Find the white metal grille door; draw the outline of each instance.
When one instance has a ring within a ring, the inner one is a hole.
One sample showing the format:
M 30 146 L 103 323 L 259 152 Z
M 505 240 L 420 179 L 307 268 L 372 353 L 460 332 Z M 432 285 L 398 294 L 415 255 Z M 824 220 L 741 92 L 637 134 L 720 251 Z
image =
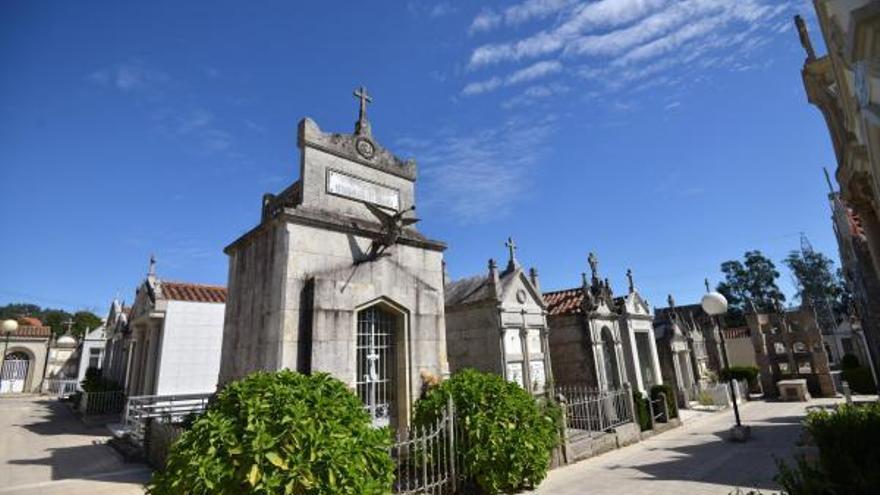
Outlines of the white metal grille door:
M 376 426 L 396 426 L 396 378 L 395 341 L 396 319 L 394 315 L 376 306 L 358 312 L 357 345 L 357 393 L 366 406 Z
M 10 353 L 3 362 L 2 371 L 0 371 L 0 393 L 23 393 L 28 371 L 29 361 L 26 356 L 20 353 Z

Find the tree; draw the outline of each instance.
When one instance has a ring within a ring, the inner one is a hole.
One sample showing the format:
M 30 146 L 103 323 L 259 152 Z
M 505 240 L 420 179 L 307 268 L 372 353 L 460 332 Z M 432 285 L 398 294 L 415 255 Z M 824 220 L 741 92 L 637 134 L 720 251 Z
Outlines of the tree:
M 102 324 L 102 319 L 92 312 L 87 310 L 80 310 L 73 314 L 60 309 L 43 308 L 37 305 L 26 303 L 14 303 L 0 307 L 0 319 L 17 318 L 28 316 L 39 319 L 46 326 L 51 327 L 53 334 L 57 336 L 62 335 L 70 330 L 71 334 L 77 337 L 83 337 L 86 332 L 94 329 Z
M 845 286 L 839 270 L 835 271 L 833 261 L 822 253 L 814 251 L 798 251 L 791 251 L 784 261 L 795 277 L 797 286 L 797 297 L 804 303 L 809 303 L 813 305 L 828 304 L 837 315 L 846 314 L 848 304 Z
M 785 301 L 785 296 L 777 286 L 776 281 L 780 275 L 772 261 L 757 250 L 745 252 L 743 261 L 732 260 L 722 263 L 721 270 L 726 280 L 718 284 L 717 290 L 727 298 L 730 308 L 730 316 L 733 321 L 740 321 L 748 307 L 748 300 L 753 302 L 757 310 L 767 312 L 775 310 L 776 301 Z
M 102 324 L 102 319 L 90 311 L 82 310 L 77 312 L 73 316 L 73 324 L 72 333 L 78 337 L 82 337 L 89 331 L 93 330 Z

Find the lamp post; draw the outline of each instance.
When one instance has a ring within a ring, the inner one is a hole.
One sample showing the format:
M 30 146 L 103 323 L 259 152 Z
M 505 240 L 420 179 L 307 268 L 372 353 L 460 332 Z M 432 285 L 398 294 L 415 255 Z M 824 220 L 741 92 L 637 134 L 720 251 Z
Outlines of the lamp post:
M 727 353 L 726 343 L 721 322 L 720 316 L 726 314 L 728 309 L 728 303 L 725 297 L 717 291 L 709 291 L 708 281 L 706 282 L 707 292 L 703 297 L 701 301 L 702 309 L 715 321 L 718 326 L 720 336 L 722 356 L 724 362 L 724 366 L 729 369 L 730 365 Z M 736 391 L 733 379 L 728 380 L 731 395 L 736 424 L 731 431 L 731 440 L 743 441 L 747 439 L 749 435 L 749 428 L 742 425 L 738 408 Z

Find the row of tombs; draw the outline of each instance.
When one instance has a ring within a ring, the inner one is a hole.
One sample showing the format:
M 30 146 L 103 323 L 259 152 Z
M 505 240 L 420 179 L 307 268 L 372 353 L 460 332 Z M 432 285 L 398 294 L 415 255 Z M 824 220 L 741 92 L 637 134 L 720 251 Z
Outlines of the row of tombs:
M 427 384 L 466 367 L 496 373 L 536 394 L 546 394 L 550 384 L 569 384 L 612 391 L 628 385 L 643 392 L 663 382 L 674 388 L 682 407 L 690 402 L 694 388 L 711 381 L 722 367 L 720 327 L 697 306 L 670 306 L 655 313 L 636 288 L 630 271 L 627 293 L 616 298 L 608 281 L 600 276 L 597 256 L 589 255 L 589 271 L 575 288 L 542 293 L 536 269 L 525 270 L 517 260 L 515 244 L 508 239 L 508 262 L 502 269 L 492 260 L 484 274 L 455 281 L 448 280 L 442 255 L 447 245 L 420 234 L 414 218 L 416 163 L 397 158 L 373 138 L 363 96 L 354 134 L 325 133 L 308 117 L 299 123 L 300 178 L 280 193 L 263 195 L 261 222 L 224 249 L 229 259 L 228 288 L 161 281 L 153 263 L 130 308 L 114 301 L 108 321 L 108 340 L 103 375 L 122 384 L 128 396 L 204 393 L 258 370 L 293 369 L 304 373 L 328 372 L 352 386 L 378 423 L 405 428 L 414 402 Z M 803 357 L 810 362 L 809 376 L 829 394 L 828 361 L 821 346 Z M 763 330 L 751 333 L 755 357 L 767 352 Z M 814 349 L 815 332 L 805 332 L 808 349 Z

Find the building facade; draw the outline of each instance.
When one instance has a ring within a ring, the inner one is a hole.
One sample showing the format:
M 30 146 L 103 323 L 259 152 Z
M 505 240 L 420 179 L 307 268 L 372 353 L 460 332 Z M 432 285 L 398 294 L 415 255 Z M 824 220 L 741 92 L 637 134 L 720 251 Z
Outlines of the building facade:
M 642 297 L 635 286 L 631 269 L 627 270 L 628 288 L 628 295 L 614 299 L 620 316 L 620 327 L 627 373 L 631 383 L 636 389 L 644 393 L 649 392 L 652 386 L 664 384 L 660 363 L 653 323 L 654 313 L 648 301 Z
M 550 357 L 545 307 L 539 288 L 537 271 L 532 267 L 527 275 L 516 259 L 512 240 L 508 240 L 510 259 L 505 269 L 500 272 L 494 260 L 489 261 L 488 273 L 448 283 L 445 288 L 446 333 L 450 368 L 453 373 L 461 369 L 470 368 L 499 375 L 518 384 L 533 394 L 543 394 L 553 379 Z
M 15 393 L 38 393 L 41 388 L 44 375 L 49 343 L 52 336 L 51 328 L 42 324 L 38 319 L 28 317 L 18 319 L 19 325 L 16 331 L 8 333 L 3 332 L 3 362 L 0 368 L 0 394 Z
M 353 134 L 325 133 L 308 117 L 299 123 L 300 179 L 278 195 L 264 195 L 261 223 L 224 249 L 229 257 L 229 300 L 226 311 L 220 379 L 222 384 L 256 370 L 290 369 L 305 373 L 326 371 L 351 386 L 367 406 L 376 424 L 400 428 L 408 425 L 412 405 L 422 392 L 422 378 L 448 375 L 443 286 L 443 253 L 446 244 L 426 238 L 414 226 L 416 166 L 412 160 L 402 160 L 381 146 L 374 137 L 365 111 L 369 98 L 363 88 L 355 93 L 360 99 L 360 112 Z
M 832 193 L 836 231 L 845 275 L 855 298 L 864 333 L 873 361 L 880 360 L 880 220 L 880 42 L 880 3 L 870 0 L 814 0 L 815 13 L 828 54 L 817 57 L 805 22 L 798 16 L 795 21 L 800 40 L 806 54 L 802 75 L 808 101 L 819 109 L 826 121 L 837 162 L 835 176 L 840 188 L 840 194 Z
M 711 369 L 709 355 L 704 334 L 694 315 L 695 305 L 677 307 L 671 294 L 668 298 L 668 307 L 656 309 L 654 324 L 660 359 L 661 372 L 665 382 L 674 388 L 679 406 L 688 407 L 691 401 L 695 400 L 699 389 L 714 381 L 717 376 Z

